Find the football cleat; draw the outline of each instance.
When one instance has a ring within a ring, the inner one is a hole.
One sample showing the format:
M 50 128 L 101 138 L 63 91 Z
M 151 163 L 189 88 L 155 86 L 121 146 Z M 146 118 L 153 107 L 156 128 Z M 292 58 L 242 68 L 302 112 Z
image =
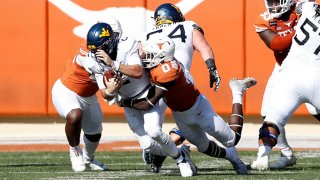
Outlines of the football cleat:
M 91 169 L 91 170 L 98 171 L 105 171 L 109 169 L 108 166 L 107 166 L 99 161 L 94 159 L 94 157 L 92 160 L 86 161 L 85 159 L 85 166 Z
M 180 173 L 182 177 L 189 177 L 193 176 L 193 171 L 191 167 L 192 165 L 190 164 L 193 164 L 190 158 L 189 157 L 188 152 L 185 152 L 185 149 L 181 149 L 180 147 L 180 155 L 178 159 L 176 159 L 178 167 L 179 167 Z M 182 159 L 181 157 L 182 155 Z
M 72 166 L 72 169 L 76 172 L 81 172 L 85 171 L 86 167 L 84 162 L 83 160 L 82 151 L 79 146 L 74 148 L 70 147 L 70 158 Z
M 242 93 L 248 89 L 249 88 L 255 85 L 256 85 L 257 82 L 255 78 L 251 77 L 247 77 L 243 79 L 242 80 L 234 78 L 230 80 L 229 85 L 232 91 L 237 91 Z
M 230 147 L 232 148 L 227 148 L 226 150 L 227 156 L 226 154 L 226 159 L 231 162 L 232 165 L 237 174 L 243 175 L 247 174 L 247 169 L 248 171 L 247 165 L 244 164 L 240 159 L 237 152 L 235 147 Z
M 162 156 L 150 153 L 151 152 L 145 152 L 147 151 L 143 150 L 143 154 L 142 155 L 144 162 L 150 166 L 151 167 L 151 171 L 154 173 L 159 173 L 163 163 L 166 158 L 166 156 Z
M 292 165 L 296 164 L 297 159 L 294 155 L 290 156 L 285 156 L 281 154 L 281 156 L 278 160 L 277 162 L 273 163 L 270 167 L 270 169 L 279 170 L 284 169 L 289 166 L 294 166 Z
M 190 147 L 186 145 L 182 145 L 180 148 L 181 152 L 182 150 L 185 156 L 184 157 L 186 160 L 187 161 L 189 162 L 191 169 L 193 173 L 193 175 L 196 175 L 197 173 L 197 167 L 192 161 L 190 157 Z

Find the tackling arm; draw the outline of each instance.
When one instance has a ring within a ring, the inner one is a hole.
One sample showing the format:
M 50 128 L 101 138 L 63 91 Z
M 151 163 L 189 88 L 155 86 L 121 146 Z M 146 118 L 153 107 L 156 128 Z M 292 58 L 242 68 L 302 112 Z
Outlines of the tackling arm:
M 150 108 L 156 104 L 164 95 L 166 91 L 162 88 L 157 86 L 152 86 L 149 90 L 148 94 L 146 98 L 137 99 L 133 100 L 127 99 L 123 99 L 119 102 L 119 106 L 124 107 L 129 107 L 140 110 L 146 110 Z

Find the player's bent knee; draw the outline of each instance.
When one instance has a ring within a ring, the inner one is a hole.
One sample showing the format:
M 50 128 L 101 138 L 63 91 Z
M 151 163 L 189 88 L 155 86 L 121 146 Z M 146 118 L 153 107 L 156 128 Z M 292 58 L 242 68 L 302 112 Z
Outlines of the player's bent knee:
M 259 140 L 260 138 L 263 142 L 264 143 L 270 145 L 271 147 L 275 145 L 277 142 L 277 138 L 280 133 L 279 127 L 275 124 L 271 122 L 264 122 L 260 129 L 259 130 Z
M 153 143 L 152 144 L 153 140 L 148 136 L 144 136 L 139 138 L 138 137 L 139 143 L 141 148 L 146 151 L 150 151 L 151 147 Z
M 162 130 L 159 128 L 154 128 L 147 131 L 147 132 L 149 136 L 153 139 L 155 139 L 159 138 L 162 134 Z

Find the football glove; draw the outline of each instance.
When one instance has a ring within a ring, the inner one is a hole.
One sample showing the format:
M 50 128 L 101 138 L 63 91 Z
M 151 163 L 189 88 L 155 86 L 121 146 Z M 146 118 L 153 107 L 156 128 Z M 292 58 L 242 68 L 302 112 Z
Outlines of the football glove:
M 221 79 L 219 75 L 213 59 L 211 58 L 210 58 L 204 62 L 206 63 L 206 64 L 209 71 L 210 81 L 210 88 L 213 88 L 213 84 L 215 84 L 214 91 L 217 92 L 220 85 Z
M 132 108 L 133 104 L 133 100 L 129 99 L 122 99 L 116 103 L 119 105 L 117 106 L 122 107 L 128 107 Z

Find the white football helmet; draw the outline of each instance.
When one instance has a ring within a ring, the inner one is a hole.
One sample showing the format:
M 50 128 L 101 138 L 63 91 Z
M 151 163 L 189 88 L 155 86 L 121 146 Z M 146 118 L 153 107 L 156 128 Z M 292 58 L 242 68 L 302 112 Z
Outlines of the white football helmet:
M 292 0 L 263 0 L 265 1 L 265 5 L 268 13 L 269 13 L 272 18 L 278 18 L 283 14 L 291 9 L 291 7 L 294 3 L 294 1 Z
M 174 43 L 169 37 L 163 36 L 153 36 L 155 37 L 151 38 L 144 43 L 142 47 L 143 54 L 142 55 L 142 61 L 143 67 L 147 68 L 151 68 L 156 66 L 162 62 L 167 61 L 174 59 L 175 44 Z

